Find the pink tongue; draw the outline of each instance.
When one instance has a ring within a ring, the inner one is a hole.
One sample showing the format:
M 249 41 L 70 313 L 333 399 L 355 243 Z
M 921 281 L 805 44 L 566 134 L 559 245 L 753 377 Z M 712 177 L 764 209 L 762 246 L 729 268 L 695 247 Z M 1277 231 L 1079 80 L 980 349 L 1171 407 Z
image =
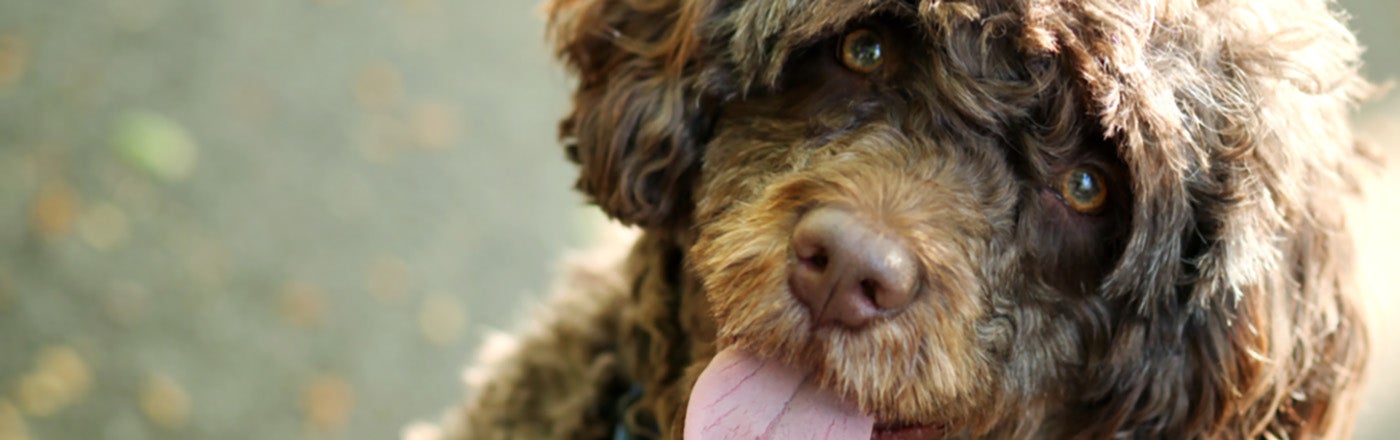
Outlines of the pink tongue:
M 692 390 L 686 416 L 684 438 L 689 440 L 734 439 L 870 439 L 873 429 L 873 419 L 859 413 L 853 405 L 807 381 L 805 372 L 777 361 L 759 358 L 732 347 L 717 354 L 701 374 Z

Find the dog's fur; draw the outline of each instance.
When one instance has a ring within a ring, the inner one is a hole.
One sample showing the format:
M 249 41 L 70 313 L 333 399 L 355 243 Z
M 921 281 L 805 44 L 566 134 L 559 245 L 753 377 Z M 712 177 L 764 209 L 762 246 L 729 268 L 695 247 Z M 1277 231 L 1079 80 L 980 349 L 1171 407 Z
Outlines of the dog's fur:
M 886 423 L 939 424 L 954 438 L 1307 438 L 1348 436 L 1369 343 L 1353 292 L 1351 237 L 1344 223 L 1344 200 L 1358 192 L 1351 169 L 1370 160 L 1351 134 L 1347 113 L 1370 88 L 1357 74 L 1359 47 L 1327 3 L 1317 0 L 811 0 L 555 0 L 547 9 L 559 54 L 580 77 L 572 112 L 560 126 L 569 157 L 582 168 L 577 187 L 612 217 L 644 231 L 623 264 L 576 273 L 535 329 L 475 370 L 475 393 L 454 432 L 468 438 L 608 438 L 622 425 L 636 437 L 680 437 L 690 387 L 718 348 L 736 346 L 814 367 L 823 386 L 852 397 L 861 410 Z M 841 206 L 898 237 L 915 255 L 921 273 L 919 296 L 910 308 L 861 330 L 818 327 L 788 291 L 789 241 L 796 219 L 815 206 Z M 1053 180 L 1066 169 L 1088 163 L 1104 171 L 1110 194 L 1107 208 L 1093 215 L 1077 214 L 1055 196 Z M 887 64 L 869 76 L 843 69 L 832 45 L 857 26 L 886 34 Z

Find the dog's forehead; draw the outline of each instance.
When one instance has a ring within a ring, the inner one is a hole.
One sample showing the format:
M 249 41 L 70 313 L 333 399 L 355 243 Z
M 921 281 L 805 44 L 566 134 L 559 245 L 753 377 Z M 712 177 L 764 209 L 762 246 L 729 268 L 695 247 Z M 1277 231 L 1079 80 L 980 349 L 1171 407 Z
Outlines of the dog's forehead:
M 830 31 L 852 21 L 878 14 L 894 14 L 924 21 L 926 25 L 935 26 L 949 20 L 986 18 L 1002 14 L 1023 15 L 1038 13 L 1042 15 L 1049 9 L 1059 8 L 1053 2 L 1046 0 L 816 0 L 803 1 L 783 0 L 740 0 L 729 3 L 724 9 L 731 12 L 738 25 L 755 31 L 754 37 L 771 37 L 779 33 L 787 33 L 786 37 L 809 37 Z
M 873 17 L 887 17 L 903 22 L 909 31 L 921 35 L 935 46 L 949 39 L 976 40 L 979 45 L 997 41 L 1011 42 L 1021 54 L 1052 55 L 1058 53 L 1059 34 L 1071 26 L 1064 22 L 1085 11 L 1050 0 L 822 0 L 804 1 L 782 0 L 741 0 L 721 5 L 693 3 L 700 10 L 708 9 L 719 13 L 724 19 L 714 21 L 706 39 L 725 48 L 721 50 L 746 78 L 742 82 L 772 85 L 780 75 L 783 63 L 794 50 L 811 44 Z M 1112 15 L 1154 15 L 1152 11 L 1134 11 L 1147 6 L 1119 5 L 1115 2 Z M 1113 43 L 1117 45 L 1130 45 L 1134 43 L 1117 36 Z M 1080 28 L 1093 26 L 1088 23 L 1075 23 Z

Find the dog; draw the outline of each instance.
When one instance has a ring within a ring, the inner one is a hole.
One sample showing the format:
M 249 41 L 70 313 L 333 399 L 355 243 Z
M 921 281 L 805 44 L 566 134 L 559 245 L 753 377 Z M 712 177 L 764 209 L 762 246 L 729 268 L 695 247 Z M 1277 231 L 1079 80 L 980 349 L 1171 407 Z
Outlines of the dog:
M 1346 438 L 1351 430 L 1369 345 L 1358 302 L 1345 208 L 1360 192 L 1356 175 L 1375 160 L 1349 129 L 1349 110 L 1373 88 L 1357 75 L 1360 49 L 1337 13 L 1322 0 L 810 0 L 555 0 L 546 7 L 559 56 L 578 76 L 572 110 L 559 127 L 568 157 L 580 167 L 577 188 L 612 218 L 642 231 L 627 255 L 611 265 L 594 258 L 575 268 L 529 330 L 491 343 L 469 375 L 474 394 L 444 430 L 450 438 L 828 438 L 893 439 Z

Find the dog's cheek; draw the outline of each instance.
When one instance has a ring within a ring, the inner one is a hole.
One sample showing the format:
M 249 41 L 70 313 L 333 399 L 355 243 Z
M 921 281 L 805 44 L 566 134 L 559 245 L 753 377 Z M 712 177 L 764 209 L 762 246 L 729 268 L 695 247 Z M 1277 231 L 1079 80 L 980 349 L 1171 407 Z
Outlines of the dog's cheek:
M 787 247 L 781 225 L 788 222 L 781 213 L 751 208 L 740 208 L 726 216 L 725 220 L 706 223 L 690 253 L 696 259 L 693 263 L 702 280 L 706 295 L 718 328 L 718 342 L 722 347 L 741 341 L 766 344 L 752 339 L 791 334 L 792 327 L 803 321 L 802 316 L 793 314 L 795 307 L 786 299 Z
M 1024 286 L 1028 295 L 1041 296 L 1045 293 L 1053 293 L 1058 298 L 1040 298 L 1048 300 L 1062 299 L 1064 295 L 1086 295 L 1096 291 L 1110 264 L 1121 248 L 1121 237 L 1112 223 L 1118 221 L 1116 211 L 1097 216 L 1082 215 L 1074 212 L 1048 189 L 1030 190 L 1027 204 L 1020 216 L 1016 242 L 1021 244 L 1021 272 L 1026 274 Z M 1050 290 L 1031 287 L 1050 286 Z

